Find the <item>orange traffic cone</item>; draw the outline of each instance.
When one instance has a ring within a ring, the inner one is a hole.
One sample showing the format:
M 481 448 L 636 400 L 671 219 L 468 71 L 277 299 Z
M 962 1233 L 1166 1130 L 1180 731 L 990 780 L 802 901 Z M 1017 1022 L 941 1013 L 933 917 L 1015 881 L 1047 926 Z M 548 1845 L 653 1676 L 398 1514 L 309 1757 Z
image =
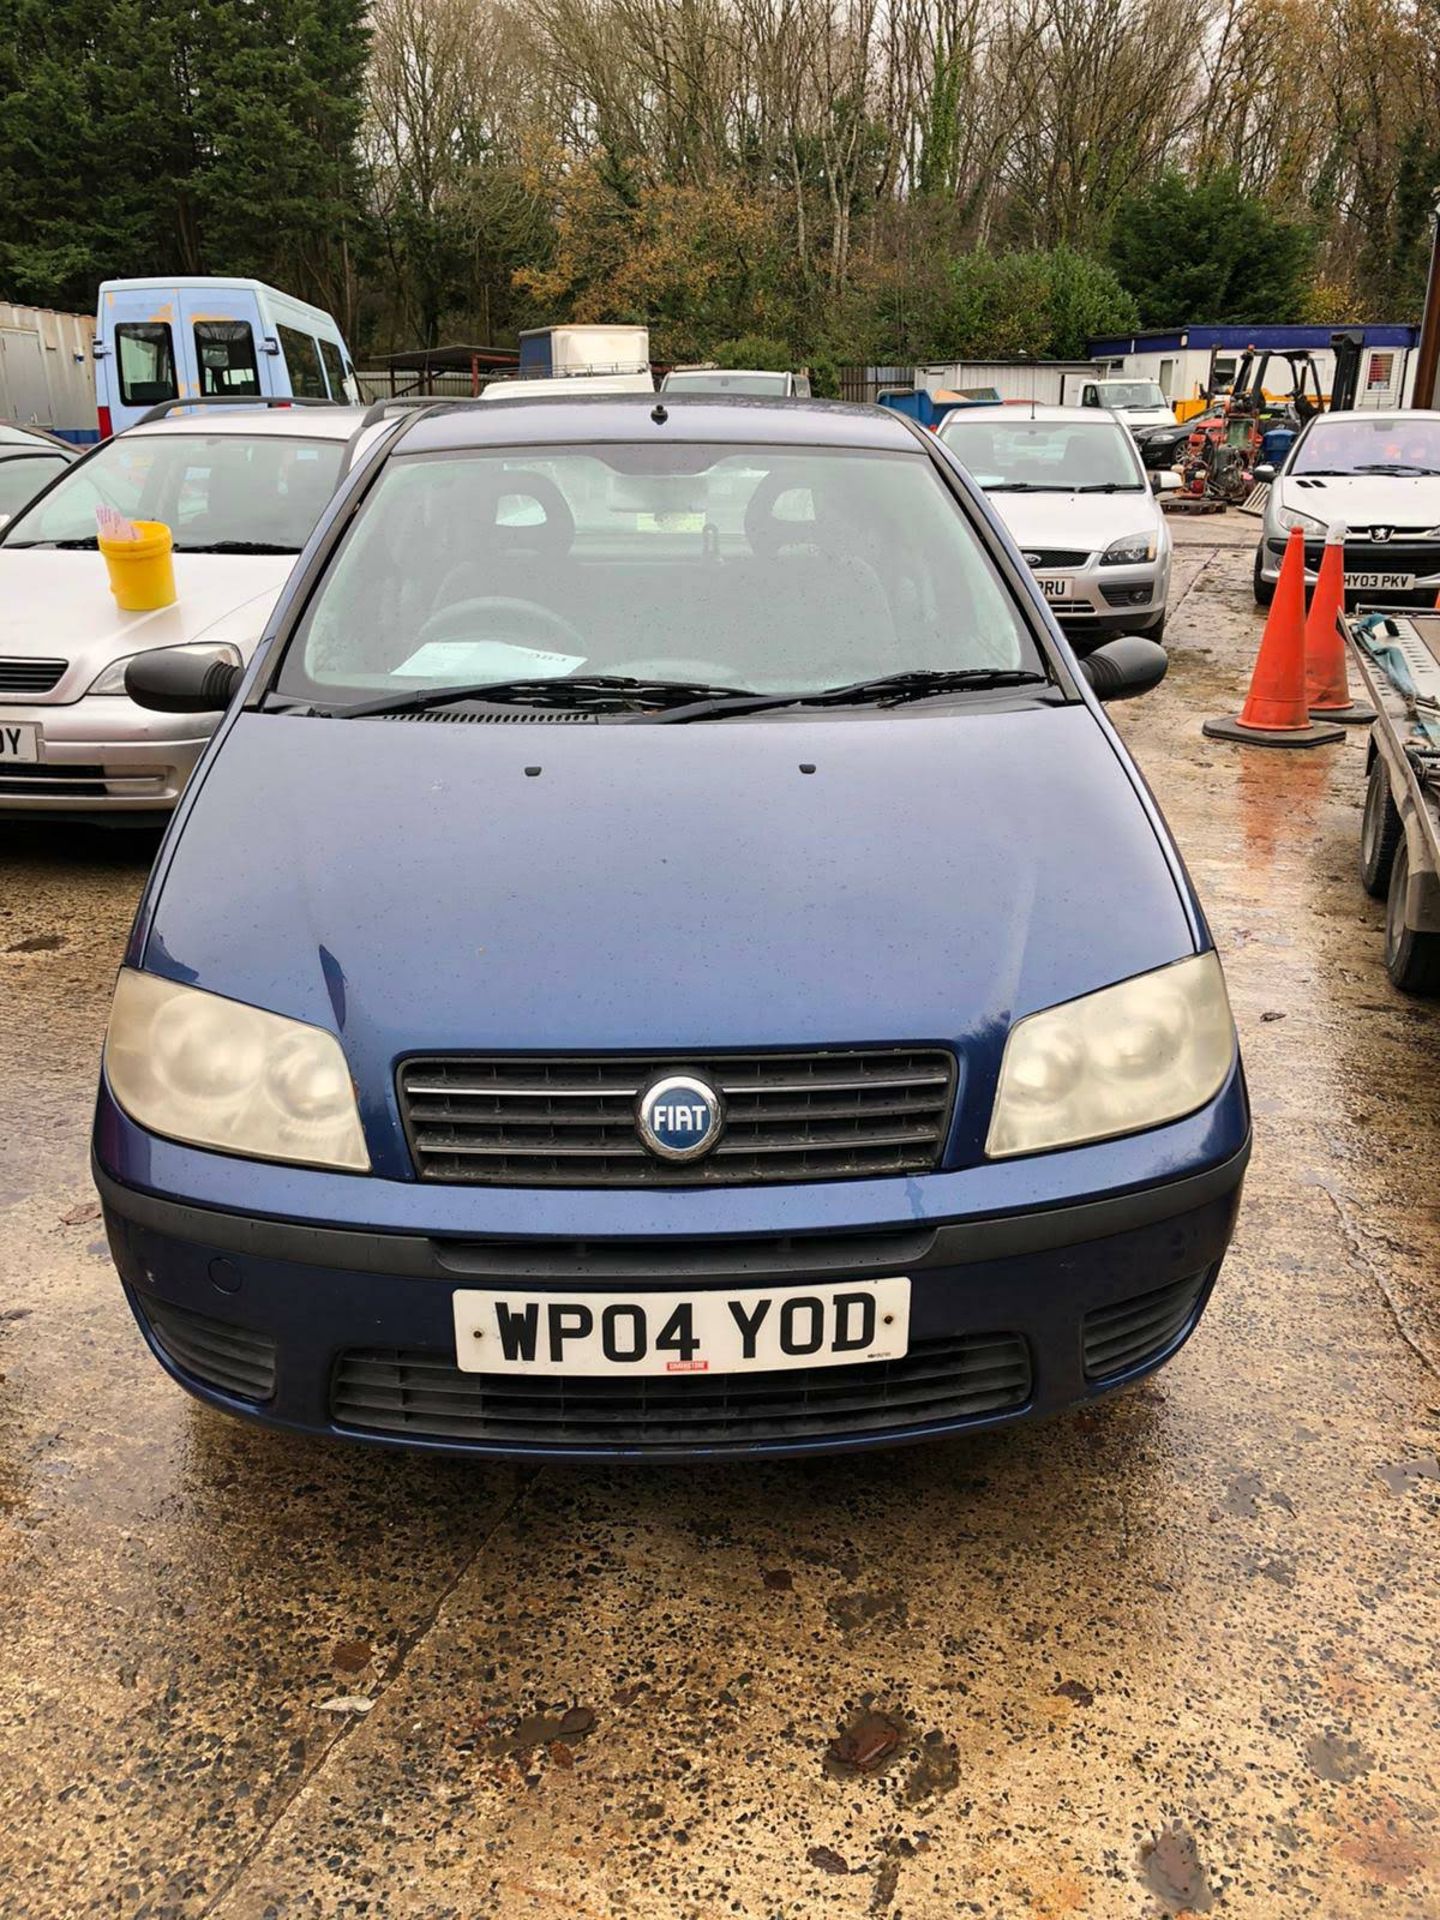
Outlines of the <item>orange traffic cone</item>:
M 1304 537 L 1298 526 L 1290 532 L 1277 586 L 1258 652 L 1247 699 L 1239 716 L 1205 721 L 1201 730 L 1208 737 L 1274 747 L 1307 747 L 1344 739 L 1343 729 L 1337 725 L 1311 723 L 1307 704 L 1305 658 Z
M 1375 719 L 1374 709 L 1352 702 L 1348 684 L 1345 637 L 1340 622 L 1344 606 L 1344 542 L 1347 531 L 1343 523 L 1335 523 L 1328 530 L 1322 560 L 1305 627 L 1306 693 L 1310 716 L 1346 724 L 1368 724 Z

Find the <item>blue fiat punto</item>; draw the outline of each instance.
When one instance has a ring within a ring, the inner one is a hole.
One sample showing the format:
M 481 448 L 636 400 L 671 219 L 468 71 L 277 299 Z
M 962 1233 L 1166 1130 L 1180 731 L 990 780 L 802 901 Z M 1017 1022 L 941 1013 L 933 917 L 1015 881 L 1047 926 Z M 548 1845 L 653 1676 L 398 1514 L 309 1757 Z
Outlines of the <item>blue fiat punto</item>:
M 1242 1070 L 1218 957 L 1167 829 L 1098 703 L 1154 686 L 1166 657 L 1146 639 L 1114 640 L 1077 665 L 986 499 L 941 444 L 900 417 L 864 407 L 671 396 L 425 405 L 395 419 L 334 499 L 248 666 L 152 651 L 128 669 L 130 696 L 161 711 L 225 712 L 165 839 L 120 970 L 104 1053 L 93 1154 L 112 1250 L 136 1319 L 160 1364 L 202 1400 L 285 1429 L 474 1454 L 640 1458 L 860 1448 L 1006 1422 L 1083 1402 L 1164 1362 L 1198 1323 L 1232 1231 L 1251 1134 Z

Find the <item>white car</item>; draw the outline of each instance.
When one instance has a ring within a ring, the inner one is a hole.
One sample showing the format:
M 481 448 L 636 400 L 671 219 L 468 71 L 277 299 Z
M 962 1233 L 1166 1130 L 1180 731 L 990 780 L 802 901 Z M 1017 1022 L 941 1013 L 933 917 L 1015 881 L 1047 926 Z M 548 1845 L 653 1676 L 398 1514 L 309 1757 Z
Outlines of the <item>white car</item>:
M 1082 650 L 1119 631 L 1137 632 L 1159 641 L 1164 629 L 1171 566 L 1172 540 L 1154 494 L 1179 486 L 1173 473 L 1145 474 L 1132 436 L 1113 415 L 1088 409 L 1024 405 L 968 408 L 951 414 L 939 428 L 939 437 L 989 496 L 1018 544 L 1049 604 L 1074 644 Z
M 1263 607 L 1271 603 L 1289 531 L 1299 525 L 1305 534 L 1307 581 L 1316 579 L 1328 528 L 1337 522 L 1345 525 L 1344 563 L 1347 594 L 1434 604 L 1440 588 L 1440 411 L 1414 409 L 1379 412 L 1368 410 L 1319 414 L 1304 427 L 1277 473 L 1257 466 L 1256 478 L 1272 480 L 1254 565 L 1254 596 Z
M 285 406 L 198 408 L 134 427 L 77 461 L 6 525 L 0 537 L 0 812 L 97 816 L 161 814 L 173 807 L 213 727 L 215 716 L 163 716 L 133 704 L 124 689 L 127 659 L 151 649 L 204 646 L 223 660 L 248 661 L 298 553 L 354 457 L 388 429 L 383 421 L 366 428 L 362 407 Z M 106 562 L 97 549 L 95 509 L 101 504 L 172 527 L 176 602 L 155 612 L 121 612 L 109 589 Z

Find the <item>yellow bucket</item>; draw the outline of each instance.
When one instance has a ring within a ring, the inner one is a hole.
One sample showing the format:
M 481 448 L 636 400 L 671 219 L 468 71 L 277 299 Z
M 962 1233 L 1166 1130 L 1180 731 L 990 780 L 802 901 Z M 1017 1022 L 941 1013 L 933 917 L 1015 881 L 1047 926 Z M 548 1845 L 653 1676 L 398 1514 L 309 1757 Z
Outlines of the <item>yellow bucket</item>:
M 171 605 L 177 599 L 172 560 L 172 532 L 166 523 L 138 520 L 133 522 L 139 537 L 132 541 L 116 541 L 99 534 L 98 543 L 107 565 L 110 588 L 121 610 L 139 612 L 156 610 Z

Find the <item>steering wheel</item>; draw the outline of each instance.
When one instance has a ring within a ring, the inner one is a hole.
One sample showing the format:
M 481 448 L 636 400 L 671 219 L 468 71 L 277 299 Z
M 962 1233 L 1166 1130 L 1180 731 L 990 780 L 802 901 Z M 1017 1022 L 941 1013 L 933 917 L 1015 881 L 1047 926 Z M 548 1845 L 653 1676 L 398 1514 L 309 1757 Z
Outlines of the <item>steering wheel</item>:
M 430 617 L 417 635 L 421 644 L 440 641 L 495 640 L 522 646 L 538 646 L 587 656 L 590 644 L 569 621 L 551 609 L 529 600 L 502 596 L 483 596 L 454 602 Z

